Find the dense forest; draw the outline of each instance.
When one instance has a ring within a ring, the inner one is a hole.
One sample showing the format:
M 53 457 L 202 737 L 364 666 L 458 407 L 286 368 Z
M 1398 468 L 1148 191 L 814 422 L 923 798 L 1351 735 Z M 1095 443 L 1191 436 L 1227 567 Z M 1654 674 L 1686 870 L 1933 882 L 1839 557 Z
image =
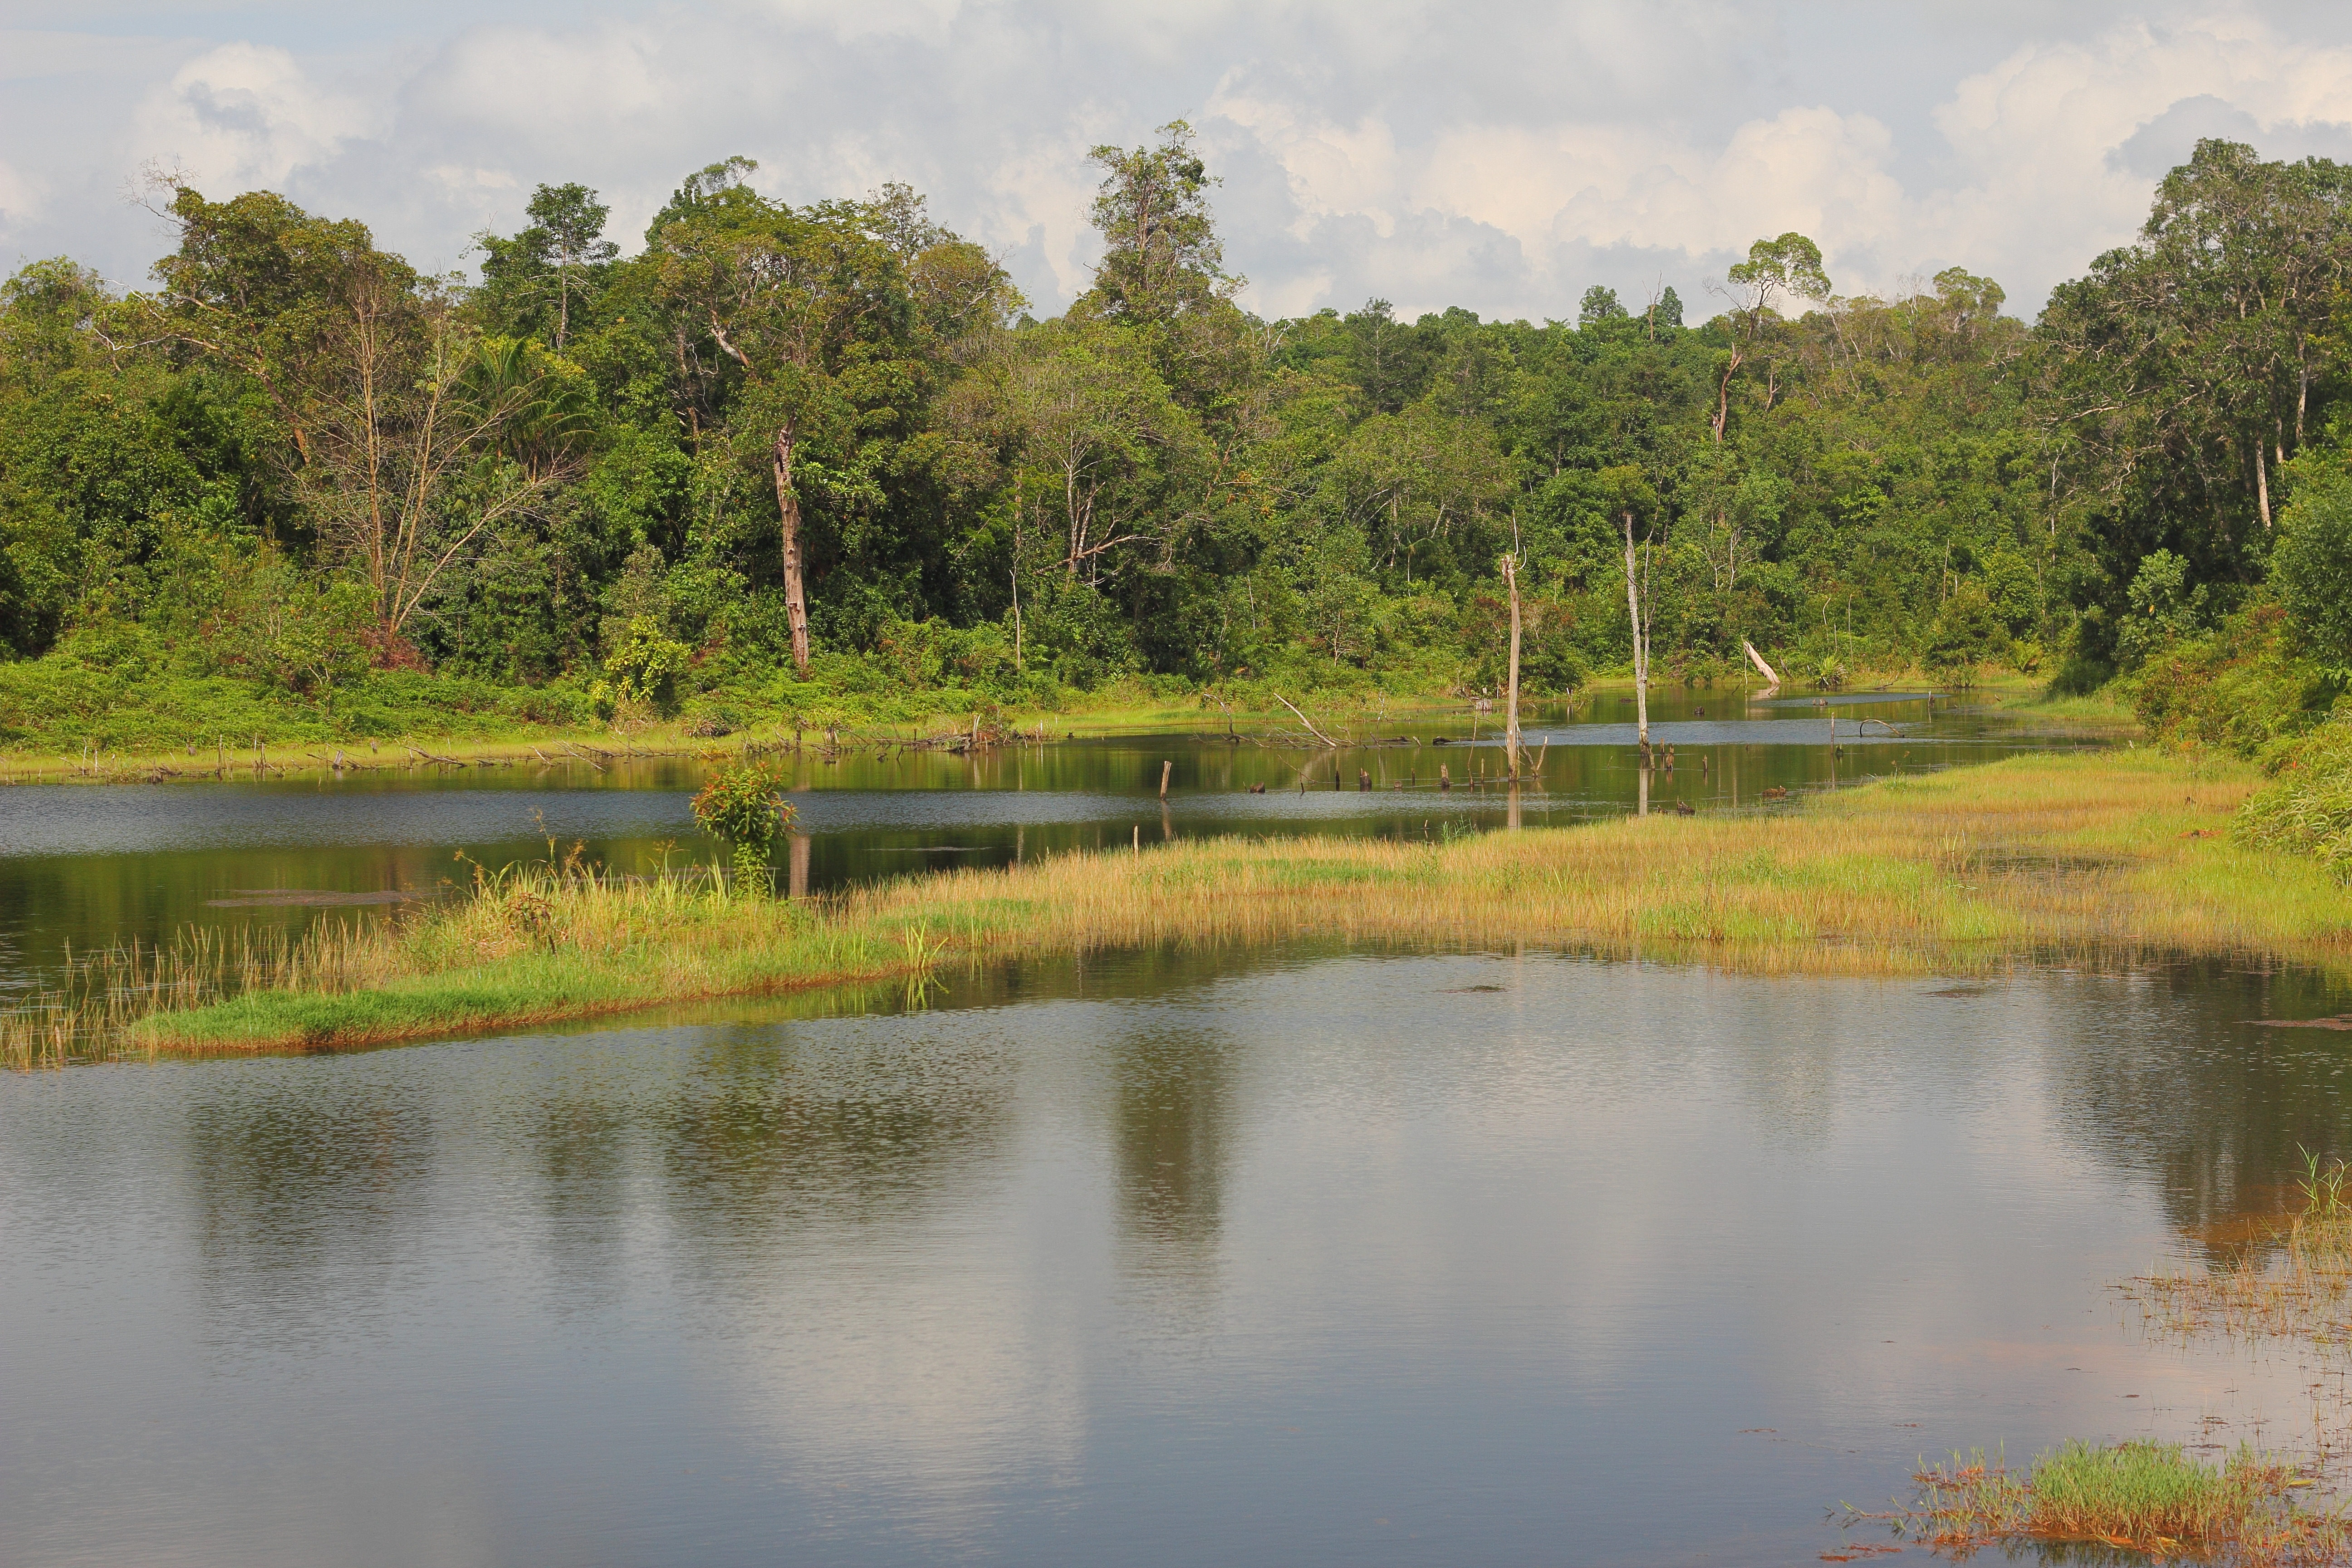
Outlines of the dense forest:
M 920 691 L 933 711 L 1064 706 L 1087 690 L 1469 693 L 1499 684 L 1507 623 L 1500 569 L 1511 556 L 1527 602 L 1528 684 L 1554 693 L 1630 664 L 1627 562 L 1645 596 L 1659 679 L 1723 679 L 1751 642 L 1801 681 L 1833 686 L 1865 671 L 2016 669 L 2080 691 L 2125 677 L 2173 731 L 2250 746 L 2328 706 L 2352 666 L 2352 169 L 2209 141 L 2161 184 L 2142 237 L 2056 291 L 2034 324 L 2004 313 L 2000 285 L 1956 267 L 1891 299 L 1840 295 L 1805 236 L 1763 239 L 1712 289 L 1705 321 L 1669 289 L 1643 300 L 1588 289 L 1569 321 L 1489 322 L 1463 309 L 1402 321 L 1386 302 L 1275 321 L 1243 310 L 1214 226 L 1212 176 L 1179 122 L 1146 148 L 1096 148 L 1102 258 L 1089 289 L 1061 317 L 1039 321 L 985 249 L 939 226 L 909 188 L 794 208 L 757 195 L 741 158 L 689 175 L 625 257 L 592 188 L 541 185 L 513 234 L 478 236 L 479 280 L 420 274 L 354 222 L 309 214 L 275 194 L 162 193 L 177 238 L 144 289 L 121 293 L 70 259 L 28 265 L 0 289 L 0 745 L 181 744 L 262 732 L 364 736 L 519 721 L 825 721 Z

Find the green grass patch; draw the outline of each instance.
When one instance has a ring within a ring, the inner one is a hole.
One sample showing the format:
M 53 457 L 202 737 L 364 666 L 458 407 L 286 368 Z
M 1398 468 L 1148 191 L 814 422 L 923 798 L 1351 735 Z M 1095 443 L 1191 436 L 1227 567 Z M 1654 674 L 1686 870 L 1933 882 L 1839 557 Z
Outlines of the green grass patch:
M 1884 1514 L 1848 1510 L 1849 1523 L 1883 1520 L 1898 1536 L 1959 1556 L 1987 1545 L 2016 1546 L 2033 1542 L 2103 1543 L 2158 1556 L 2222 1557 L 2242 1564 L 2341 1563 L 2352 1550 L 2352 1532 L 2339 1513 L 2305 1506 L 2299 1496 L 2316 1482 L 2296 1466 L 2244 1446 L 2218 1466 L 2205 1464 L 2179 1445 L 2134 1440 L 2105 1447 L 2072 1439 L 2040 1456 L 2027 1473 L 2018 1474 L 1979 1450 L 1918 1471 L 1913 1500 Z

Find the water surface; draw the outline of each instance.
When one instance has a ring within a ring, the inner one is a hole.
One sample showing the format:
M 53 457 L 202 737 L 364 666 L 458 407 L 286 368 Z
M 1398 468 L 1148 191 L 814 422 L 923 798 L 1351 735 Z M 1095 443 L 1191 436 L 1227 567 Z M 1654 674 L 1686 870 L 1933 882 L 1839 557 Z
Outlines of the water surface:
M 342 1056 L 89 1068 L 0 1079 L 1 1534 L 11 1564 L 1333 1563 L 1810 1563 L 1840 1542 L 1823 1510 L 1889 1498 L 1918 1454 L 2001 1441 L 2019 1458 L 2061 1436 L 2292 1440 L 2312 1406 L 2295 1361 L 2147 1341 L 2106 1285 L 2277 1199 L 2296 1147 L 2347 1147 L 2344 1035 L 2252 1025 L 2345 1006 L 2318 982 L 2207 966 L 2121 974 L 2035 973 L 1996 984 L 1788 981 L 1534 954 L 1444 958 L 1295 957 L 1239 965 L 1161 957 L 969 978 L 935 1011 L 829 1017 L 776 1009 Z

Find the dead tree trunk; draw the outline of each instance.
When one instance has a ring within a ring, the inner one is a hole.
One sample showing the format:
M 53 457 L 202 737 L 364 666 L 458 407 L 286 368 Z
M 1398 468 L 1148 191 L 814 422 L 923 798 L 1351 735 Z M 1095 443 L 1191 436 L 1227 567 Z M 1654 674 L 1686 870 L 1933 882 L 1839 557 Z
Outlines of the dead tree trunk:
M 1519 681 L 1522 626 L 1520 599 L 1516 578 L 1516 559 L 1512 554 L 1502 557 L 1502 568 L 1509 596 L 1511 625 L 1507 693 L 1507 757 L 1510 780 L 1516 784 L 1520 774 L 1521 736 L 1519 718 Z
M 1622 517 L 1624 534 L 1624 559 L 1628 590 L 1629 613 L 1632 627 L 1636 698 L 1638 742 L 1643 766 L 1646 769 L 1651 762 L 1647 730 L 1646 696 L 1648 647 L 1642 610 L 1632 511 L 1626 511 Z
M 774 479 L 780 508 L 783 579 L 793 661 L 798 673 L 803 680 L 808 675 L 810 655 L 808 622 L 800 539 L 800 510 L 791 479 L 794 437 L 792 426 L 779 428 L 774 441 Z

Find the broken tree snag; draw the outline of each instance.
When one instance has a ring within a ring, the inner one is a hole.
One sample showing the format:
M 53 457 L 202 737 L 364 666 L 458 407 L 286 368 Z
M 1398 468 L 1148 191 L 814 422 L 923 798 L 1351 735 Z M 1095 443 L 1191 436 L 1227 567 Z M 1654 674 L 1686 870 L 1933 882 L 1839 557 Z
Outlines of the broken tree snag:
M 1780 685 L 1780 678 L 1750 642 L 1743 639 L 1742 647 L 1749 660 L 1772 686 Z
M 1278 693 L 1275 693 L 1276 700 L 1298 717 L 1311 733 L 1327 747 L 1336 750 L 1339 744 L 1318 731 L 1300 710 Z
M 1519 680 L 1522 624 L 1520 601 L 1516 574 L 1516 555 L 1507 554 L 1501 559 L 1502 571 L 1508 591 L 1511 622 L 1507 696 L 1507 757 L 1510 780 L 1517 782 L 1520 769 Z
M 791 478 L 794 437 L 791 425 L 779 428 L 774 440 L 774 477 L 780 509 L 782 567 L 793 661 L 799 676 L 805 680 L 809 668 L 809 630 L 800 542 L 800 510 Z
M 1645 622 L 1637 572 L 1633 511 L 1622 513 L 1624 555 L 1636 690 L 1637 734 L 1643 768 L 1649 766 L 1650 755 L 1646 708 L 1648 654 Z

